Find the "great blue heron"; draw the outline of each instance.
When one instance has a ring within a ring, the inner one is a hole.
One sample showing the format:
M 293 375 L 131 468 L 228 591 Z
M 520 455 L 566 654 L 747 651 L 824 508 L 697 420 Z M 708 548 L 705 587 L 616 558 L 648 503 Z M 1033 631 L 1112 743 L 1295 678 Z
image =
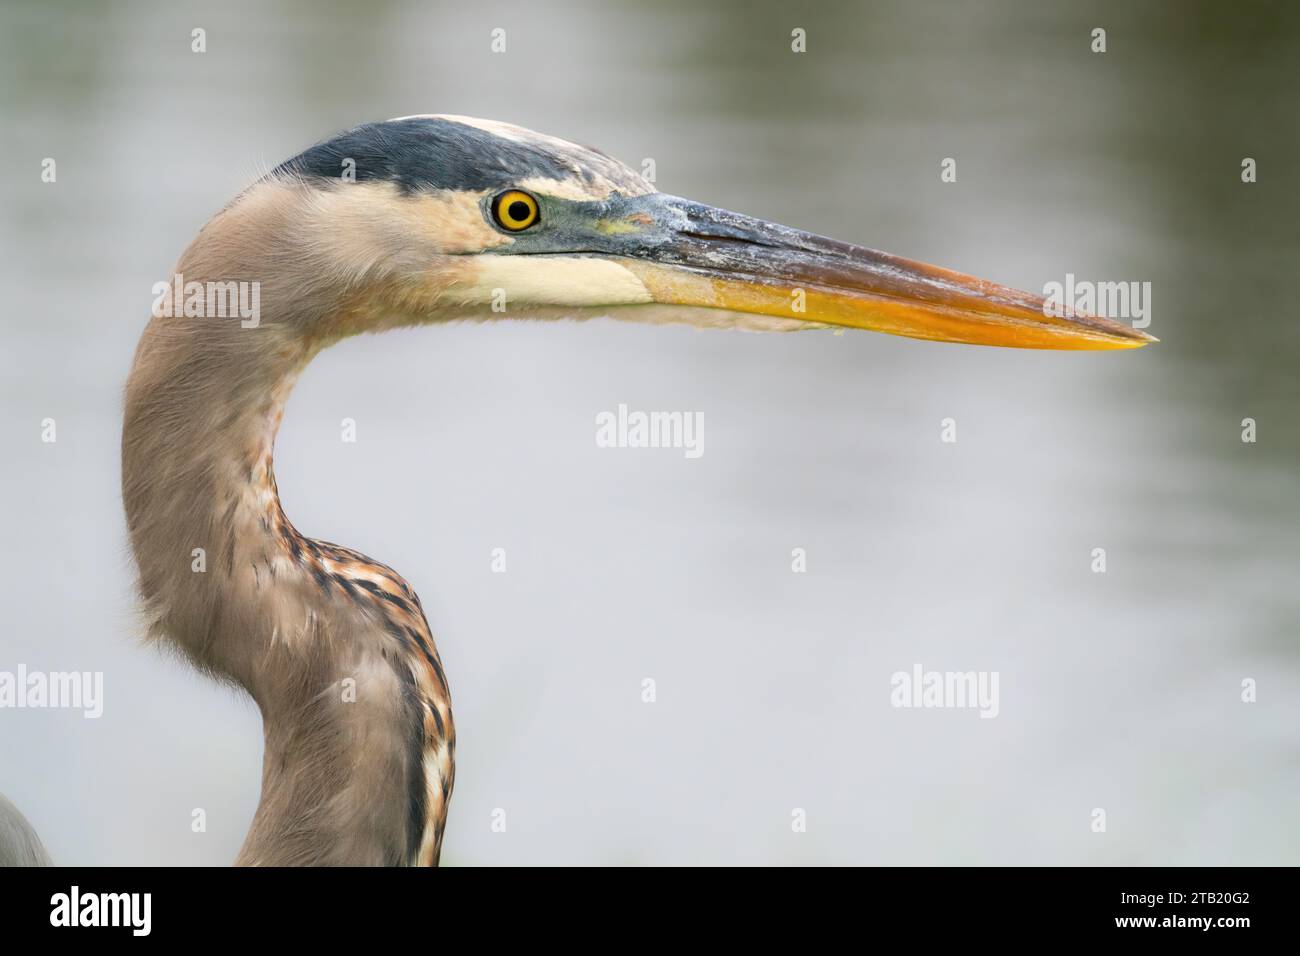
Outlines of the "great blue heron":
M 175 267 L 175 298 L 165 293 L 139 344 L 126 392 L 123 444 L 123 500 L 152 635 L 181 649 L 202 671 L 246 689 L 262 710 L 265 742 L 261 799 L 238 864 L 437 864 L 454 780 L 455 739 L 447 680 L 417 596 L 399 574 L 353 551 L 300 535 L 280 508 L 272 466 L 273 444 L 286 399 L 302 368 L 324 347 L 361 332 L 466 319 L 616 316 L 634 320 L 765 330 L 842 326 L 943 341 L 1039 348 L 1110 349 L 1143 346 L 1149 335 L 1092 315 L 1052 316 L 1039 296 L 656 192 L 638 173 L 596 150 L 498 122 L 454 116 L 417 116 L 363 125 L 306 150 L 244 191 L 204 227 Z M 257 304 L 256 315 L 235 310 L 235 302 Z

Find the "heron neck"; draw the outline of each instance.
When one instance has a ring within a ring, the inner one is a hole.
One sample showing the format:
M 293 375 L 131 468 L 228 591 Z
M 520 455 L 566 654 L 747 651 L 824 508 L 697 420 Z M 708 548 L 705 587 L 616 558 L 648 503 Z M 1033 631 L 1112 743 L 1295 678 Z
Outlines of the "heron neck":
M 122 452 L 124 506 L 151 635 L 181 649 L 201 670 L 246 687 L 263 712 L 266 739 L 261 802 L 239 860 L 248 863 L 391 863 L 436 861 L 452 782 L 454 736 L 446 682 L 417 600 L 400 576 L 360 555 L 298 535 L 281 508 L 272 465 L 273 444 L 289 393 L 304 366 L 328 342 L 360 330 L 384 314 L 348 298 L 358 281 L 321 267 L 319 257 L 303 241 L 320 230 L 303 229 L 293 189 L 256 187 L 208 223 L 174 270 L 188 283 L 258 283 L 260 319 L 154 315 L 141 340 L 126 391 Z
M 273 442 L 289 392 L 313 350 L 297 347 L 272 326 L 256 341 L 249 330 L 216 331 L 154 319 L 141 342 L 127 391 L 123 443 L 123 494 L 131 542 L 140 570 L 139 585 L 155 636 L 177 645 L 202 669 L 246 687 L 262 709 L 266 731 L 262 799 L 239 861 L 246 863 L 425 863 L 437 860 L 453 772 L 450 701 L 437 655 L 415 596 L 396 574 L 354 553 L 299 536 L 281 510 L 272 467 Z
M 294 533 L 281 509 L 272 468 L 272 448 L 287 396 L 310 354 L 273 327 L 246 329 L 201 324 L 209 321 L 154 318 L 141 340 L 127 388 L 123 435 L 123 499 L 131 542 L 139 568 L 139 586 L 154 629 L 175 641 L 199 666 L 236 680 L 257 694 L 257 660 L 272 634 L 261 635 L 273 597 L 271 582 L 283 563 L 287 533 Z M 241 628 L 255 636 L 240 636 Z

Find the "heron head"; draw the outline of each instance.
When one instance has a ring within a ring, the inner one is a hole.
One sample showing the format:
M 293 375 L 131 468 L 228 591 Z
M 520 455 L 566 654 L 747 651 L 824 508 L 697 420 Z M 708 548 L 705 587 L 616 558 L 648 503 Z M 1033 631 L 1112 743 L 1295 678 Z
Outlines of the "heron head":
M 510 125 L 458 116 L 416 116 L 362 126 L 313 147 L 274 171 L 271 181 L 310 191 L 309 213 L 316 250 L 338 272 L 364 277 L 383 289 L 382 304 L 402 321 L 472 318 L 612 315 L 648 321 L 779 329 L 833 326 L 873 330 L 930 340 L 1035 348 L 1128 349 L 1154 340 L 1136 329 L 1092 315 L 1051 315 L 1041 297 L 950 271 L 658 192 L 641 175 L 601 152 Z

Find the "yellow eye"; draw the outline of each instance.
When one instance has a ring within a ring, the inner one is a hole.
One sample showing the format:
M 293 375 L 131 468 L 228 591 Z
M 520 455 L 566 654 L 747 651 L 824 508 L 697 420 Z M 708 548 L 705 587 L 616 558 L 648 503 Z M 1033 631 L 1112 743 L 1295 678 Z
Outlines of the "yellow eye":
M 539 218 L 539 209 L 537 201 L 533 196 L 518 190 L 511 190 L 498 195 L 493 201 L 492 212 L 497 224 L 509 231 L 521 231 L 535 224 Z

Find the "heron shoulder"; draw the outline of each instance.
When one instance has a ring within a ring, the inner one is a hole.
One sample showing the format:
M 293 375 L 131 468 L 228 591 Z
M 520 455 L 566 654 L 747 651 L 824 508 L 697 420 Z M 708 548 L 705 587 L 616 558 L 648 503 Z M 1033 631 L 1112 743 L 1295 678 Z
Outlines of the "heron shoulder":
M 0 867 L 31 866 L 51 866 L 51 860 L 39 837 L 18 808 L 2 794 L 0 794 Z

